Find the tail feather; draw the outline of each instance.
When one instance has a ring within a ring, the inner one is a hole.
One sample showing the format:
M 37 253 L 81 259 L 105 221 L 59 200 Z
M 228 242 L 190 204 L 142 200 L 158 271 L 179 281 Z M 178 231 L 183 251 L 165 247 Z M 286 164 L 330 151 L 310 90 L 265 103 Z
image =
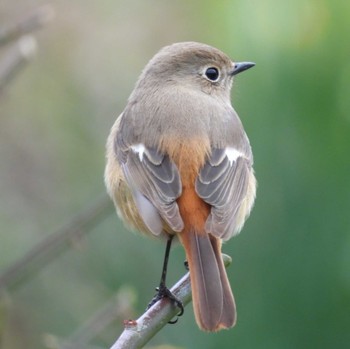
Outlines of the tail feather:
M 220 319 L 219 325 L 219 329 L 229 328 L 234 326 L 236 322 L 237 315 L 236 311 L 236 307 L 233 295 L 229 281 L 227 277 L 226 270 L 222 259 L 221 250 L 221 245 L 220 241 L 216 238 L 212 237 L 211 240 L 213 248 L 219 268 L 221 283 L 223 291 L 223 308 L 224 310 Z
M 235 305 L 230 285 L 228 281 L 220 250 L 221 246 L 219 239 L 204 233 L 198 233 L 194 231 L 187 232 L 183 232 L 181 239 L 186 251 L 186 255 L 189 265 L 191 281 L 194 312 L 198 324 L 201 329 L 212 332 L 231 327 L 235 324 L 236 314 Z

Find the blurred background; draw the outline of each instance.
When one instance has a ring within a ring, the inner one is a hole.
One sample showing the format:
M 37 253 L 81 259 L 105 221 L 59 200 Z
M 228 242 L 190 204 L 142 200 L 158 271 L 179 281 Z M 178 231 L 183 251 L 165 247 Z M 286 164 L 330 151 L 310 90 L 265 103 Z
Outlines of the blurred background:
M 120 222 L 106 196 L 103 181 L 105 141 L 112 123 L 122 110 L 142 68 L 161 47 L 174 42 L 191 40 L 203 42 L 219 48 L 235 59 L 257 62 L 255 68 L 237 77 L 232 95 L 234 105 L 244 124 L 254 151 L 256 173 L 259 185 L 255 207 L 241 234 L 224 245 L 223 251 L 234 258 L 228 270 L 238 309 L 238 323 L 234 329 L 214 334 L 203 333 L 197 328 L 190 305 L 176 325 L 167 325 L 147 347 L 168 348 L 345 348 L 350 342 L 350 157 L 350 61 L 349 26 L 350 2 L 325 0 L 264 1 L 188 1 L 64 0 L 47 2 L 39 0 L 0 0 L 0 346 L 7 349 L 28 348 L 108 348 L 122 331 L 122 320 L 137 317 L 143 312 L 159 280 L 164 248 L 162 244 L 128 232 Z M 173 283 L 184 273 L 182 248 L 176 247 L 170 259 L 169 284 Z

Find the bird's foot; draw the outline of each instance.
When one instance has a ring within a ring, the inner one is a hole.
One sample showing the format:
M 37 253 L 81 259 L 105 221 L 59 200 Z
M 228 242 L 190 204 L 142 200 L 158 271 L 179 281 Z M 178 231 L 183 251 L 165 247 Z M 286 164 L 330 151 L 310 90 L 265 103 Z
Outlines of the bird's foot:
M 184 312 L 184 307 L 182 302 L 164 285 L 160 285 L 160 286 L 156 288 L 157 294 L 156 294 L 148 305 L 146 309 L 147 310 L 152 307 L 155 303 L 164 298 L 167 298 L 177 306 L 180 310 L 180 311 L 177 315 L 177 316 L 176 320 L 170 321 L 169 322 L 170 324 L 174 324 L 178 321 L 178 317 L 182 316 Z

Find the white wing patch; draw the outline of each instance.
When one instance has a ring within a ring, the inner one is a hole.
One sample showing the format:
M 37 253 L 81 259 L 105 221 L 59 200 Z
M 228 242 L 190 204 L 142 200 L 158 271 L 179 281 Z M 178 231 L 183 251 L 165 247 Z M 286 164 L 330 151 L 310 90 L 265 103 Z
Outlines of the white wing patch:
M 225 149 L 225 153 L 230 163 L 230 167 L 236 161 L 238 157 L 243 157 L 244 155 L 236 149 L 232 147 L 228 147 Z
M 143 157 L 145 150 L 145 146 L 141 143 L 134 145 L 131 146 L 132 151 L 136 154 L 138 154 L 139 158 L 141 162 L 143 161 Z

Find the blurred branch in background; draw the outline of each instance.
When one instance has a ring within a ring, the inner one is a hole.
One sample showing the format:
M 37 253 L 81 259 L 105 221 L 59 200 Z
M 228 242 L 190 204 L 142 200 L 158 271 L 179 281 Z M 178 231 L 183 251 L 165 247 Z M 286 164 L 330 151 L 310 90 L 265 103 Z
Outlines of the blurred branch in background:
M 163 299 L 157 302 L 140 317 L 136 320 L 129 320 L 124 322 L 125 329 L 121 335 L 110 349 L 140 349 L 146 344 L 179 312 L 179 309 L 166 299 Z M 171 288 L 171 292 L 186 306 L 191 301 L 192 297 L 189 272 Z M 222 256 L 226 267 L 230 265 L 232 261 L 230 256 L 223 254 Z
M 17 39 L 17 41 L 5 54 L 5 55 L 0 61 L 0 92 L 25 65 L 34 55 L 36 53 L 37 45 L 35 38 L 31 35 L 27 34 L 40 28 L 54 18 L 54 8 L 50 5 L 43 5 L 30 13 L 15 23 L 0 27 L 0 47 L 5 45 Z
M 0 275 L 0 291 L 4 289 L 10 291 L 22 284 L 53 260 L 73 242 L 75 242 L 88 232 L 114 210 L 110 200 L 107 195 L 102 197 L 92 206 L 76 216 L 73 220 L 65 225 L 33 247 L 30 251 L 1 274 Z
M 8 43 L 21 37 L 22 36 L 42 27 L 47 23 L 53 19 L 55 14 L 54 9 L 51 5 L 43 5 L 30 13 L 24 17 L 13 24 L 8 24 L 10 25 L 0 27 L 0 47 Z
M 60 339 L 52 335 L 46 335 L 44 338 L 45 346 L 50 349 L 75 349 L 98 348 L 89 343 L 95 338 L 106 328 L 115 321 L 122 322 L 125 318 L 130 316 L 133 312 L 133 306 L 136 299 L 135 292 L 129 287 L 123 286 L 111 300 L 107 302 L 89 319 L 68 338 L 60 341 Z
M 34 37 L 30 35 L 25 35 L 18 40 L 5 54 L 5 56 L 1 59 L 0 64 L 0 92 L 24 66 L 33 57 L 36 52 L 37 47 L 37 43 Z

